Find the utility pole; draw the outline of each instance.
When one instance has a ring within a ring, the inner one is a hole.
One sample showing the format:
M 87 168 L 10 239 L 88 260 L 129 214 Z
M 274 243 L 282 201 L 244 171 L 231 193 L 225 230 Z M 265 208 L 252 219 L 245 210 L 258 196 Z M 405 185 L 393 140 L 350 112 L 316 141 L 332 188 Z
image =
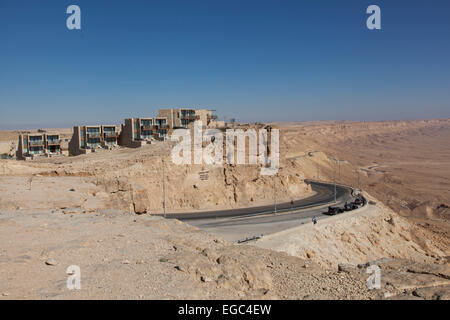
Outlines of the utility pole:
M 359 168 L 355 171 L 357 171 L 358 183 L 358 189 L 361 190 L 360 185 L 360 175 Z
M 336 189 L 336 165 L 337 161 L 336 159 L 332 159 L 334 160 L 334 201 L 336 204 L 336 192 L 337 194 Z
M 338 164 L 339 176 L 339 183 L 341 183 L 341 164 L 340 166 L 341 160 L 338 160 Z
M 273 184 L 274 190 L 274 212 L 276 215 L 277 211 L 277 206 L 276 191 L 276 174 L 274 174 L 274 180 Z
M 163 196 L 163 200 L 162 202 L 163 206 L 164 218 L 166 218 L 166 211 L 165 194 L 165 172 L 164 159 L 160 159 L 162 160 L 162 178 Z

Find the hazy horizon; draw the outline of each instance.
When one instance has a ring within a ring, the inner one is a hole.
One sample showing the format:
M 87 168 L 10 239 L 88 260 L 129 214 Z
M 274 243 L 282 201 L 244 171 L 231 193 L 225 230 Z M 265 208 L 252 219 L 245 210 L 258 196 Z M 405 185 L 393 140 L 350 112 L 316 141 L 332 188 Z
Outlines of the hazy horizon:
M 322 123 L 331 122 L 329 123 L 338 122 L 347 122 L 351 123 L 358 122 L 389 122 L 412 121 L 430 121 L 434 120 L 438 121 L 443 120 L 450 120 L 450 117 L 445 117 L 441 118 L 431 118 L 409 119 L 399 119 L 377 120 L 338 120 L 334 119 L 328 120 L 302 120 L 297 121 L 293 120 L 279 121 L 266 121 L 261 123 L 276 123 L 280 124 L 285 123 Z M 31 126 L 30 127 L 4 128 L 0 128 L 0 131 L 15 131 L 40 130 L 38 129 L 47 130 L 71 129 L 75 126 L 92 125 L 92 126 L 101 125 L 115 125 L 119 127 L 122 124 L 124 124 L 124 121 L 120 122 L 104 122 L 100 123 L 94 122 L 81 122 L 74 125 L 68 126 L 61 126 L 57 127 L 47 126 L 39 126 L 35 127 Z M 242 123 L 256 123 L 257 121 L 248 122 L 240 121 Z
M 9 0 L 0 2 L 0 130 L 23 130 L 37 128 L 66 128 L 86 124 L 121 124 L 124 118 L 154 116 L 159 108 L 184 107 L 216 109 L 218 118 L 245 122 L 326 121 L 339 120 L 370 121 L 436 119 L 450 117 L 450 44 L 445 35 L 450 29 L 449 1 L 378 1 L 374 3 L 364 0 L 330 1 L 232 1 L 222 2 L 200 1 L 132 1 L 51 1 L 42 2 Z M 368 30 L 366 26 L 366 7 L 376 3 L 381 9 L 382 30 Z M 68 30 L 66 26 L 66 9 L 71 3 L 81 7 L 81 30 Z

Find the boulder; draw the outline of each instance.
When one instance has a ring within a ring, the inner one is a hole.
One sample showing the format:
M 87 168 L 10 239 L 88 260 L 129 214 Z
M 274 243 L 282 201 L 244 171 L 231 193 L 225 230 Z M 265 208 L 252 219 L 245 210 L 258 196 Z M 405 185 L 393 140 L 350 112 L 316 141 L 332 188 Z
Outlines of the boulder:
M 350 273 L 354 273 L 358 272 L 358 270 L 356 266 L 349 264 L 338 264 L 338 271 L 341 272 Z
M 134 212 L 137 214 L 142 214 L 147 213 L 149 206 L 149 199 L 147 194 L 145 190 L 134 190 L 133 193 L 133 200 Z

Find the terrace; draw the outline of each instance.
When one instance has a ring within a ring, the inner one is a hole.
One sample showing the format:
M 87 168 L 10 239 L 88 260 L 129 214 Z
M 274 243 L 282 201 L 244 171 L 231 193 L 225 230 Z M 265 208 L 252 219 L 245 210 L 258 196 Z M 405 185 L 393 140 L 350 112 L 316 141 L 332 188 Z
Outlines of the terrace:
M 197 119 L 197 117 L 195 113 L 195 110 L 189 109 L 185 109 L 187 110 L 181 110 L 180 113 L 180 119 L 184 120 L 193 121 Z
M 98 127 L 88 127 L 87 129 L 86 127 L 87 134 L 87 138 L 100 138 L 101 136 L 100 132 L 100 128 Z
M 143 130 L 141 135 L 141 139 L 145 140 L 147 139 L 151 139 L 153 136 L 153 131 L 151 130 Z
M 29 142 L 30 146 L 39 146 L 43 145 L 43 137 L 41 136 L 29 136 Z
M 93 138 L 89 137 L 87 141 L 87 147 L 90 148 L 97 148 L 101 146 L 101 143 L 100 138 Z
M 33 154 L 31 155 L 37 154 L 41 154 L 45 151 L 43 151 L 43 147 L 41 146 L 33 146 L 35 147 L 30 147 L 29 152 L 29 154 Z
M 118 134 L 115 129 L 117 128 L 113 127 L 104 127 L 103 129 L 103 133 L 105 138 L 114 138 L 118 137 Z
M 141 119 L 141 127 L 143 130 L 148 129 L 152 129 L 153 127 L 153 119 Z
M 61 142 L 60 138 L 59 140 L 59 135 L 48 135 L 47 138 L 47 145 L 51 145 L 55 146 L 60 144 Z
M 167 122 L 166 118 L 155 118 L 155 126 L 157 129 L 162 128 L 166 128 L 167 124 Z

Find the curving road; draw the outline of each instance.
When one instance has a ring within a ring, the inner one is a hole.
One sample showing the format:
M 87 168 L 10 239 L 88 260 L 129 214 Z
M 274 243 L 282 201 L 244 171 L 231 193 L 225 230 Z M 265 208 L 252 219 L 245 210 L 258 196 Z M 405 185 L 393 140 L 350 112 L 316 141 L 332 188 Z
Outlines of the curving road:
M 292 204 L 289 202 L 277 204 L 277 212 L 274 213 L 274 205 L 216 211 L 175 214 L 168 214 L 166 218 L 178 219 L 211 233 L 217 234 L 230 241 L 236 241 L 255 236 L 259 236 L 274 233 L 306 223 L 311 223 L 312 218 L 315 217 L 320 220 L 330 216 L 326 215 L 328 205 L 340 205 L 353 199 L 351 187 L 336 185 L 337 197 L 337 202 L 334 204 L 334 185 L 326 183 L 314 181 L 305 181 L 310 184 L 315 194 L 307 198 L 295 201 Z
M 291 202 L 286 202 L 277 204 L 277 213 L 302 209 L 328 204 L 334 203 L 334 185 L 322 182 L 306 180 L 304 181 L 312 186 L 312 190 L 316 192 L 313 196 Z M 274 204 L 262 206 L 244 208 L 221 210 L 174 214 L 167 214 L 166 218 L 177 219 L 188 222 L 189 220 L 227 218 L 236 217 L 261 215 L 274 212 Z M 351 195 L 351 188 L 346 186 L 336 185 L 336 194 L 337 202 L 339 203 L 347 201 Z

